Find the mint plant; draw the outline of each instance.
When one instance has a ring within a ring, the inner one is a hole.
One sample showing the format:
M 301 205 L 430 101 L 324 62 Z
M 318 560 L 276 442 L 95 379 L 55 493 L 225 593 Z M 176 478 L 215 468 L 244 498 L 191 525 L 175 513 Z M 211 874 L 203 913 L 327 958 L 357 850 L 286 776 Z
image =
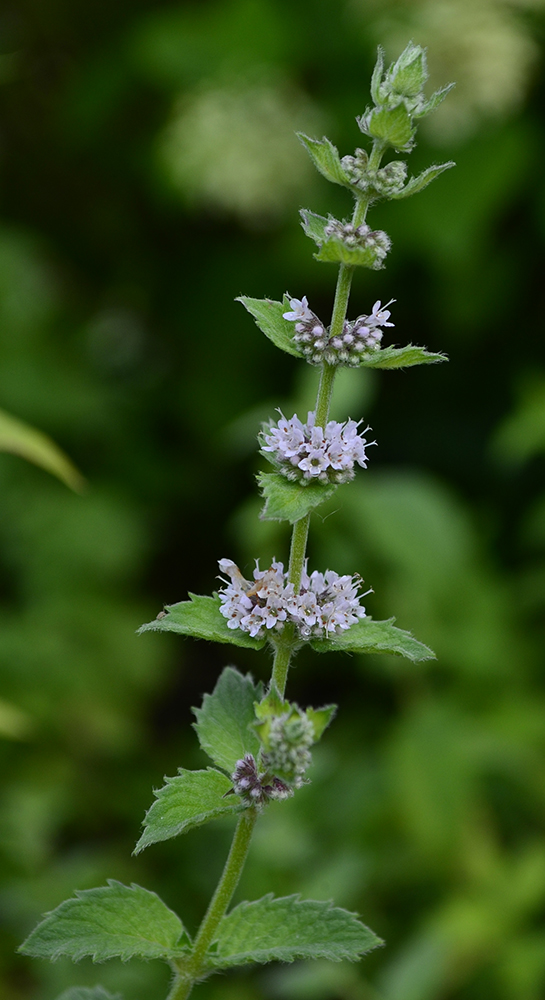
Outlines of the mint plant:
M 160 959 L 169 964 L 174 977 L 168 1000 L 185 1000 L 198 982 L 214 972 L 245 964 L 318 958 L 358 960 L 383 942 L 353 914 L 328 902 L 301 899 L 298 895 L 245 901 L 229 910 L 250 846 L 253 828 L 270 801 L 290 798 L 306 784 L 312 748 L 335 717 L 336 705 L 304 709 L 286 699 L 286 684 L 291 660 L 305 643 L 318 653 L 334 650 L 402 655 L 416 662 L 434 657 L 430 649 L 390 621 L 373 621 L 362 604 L 364 582 L 358 574 L 341 576 L 333 570 L 309 571 L 306 550 L 311 513 L 368 464 L 369 428 L 351 419 L 341 423 L 328 419 L 335 377 L 340 365 L 389 369 L 441 362 L 447 358 L 412 344 L 402 347 L 381 344 L 393 324 L 390 306 L 375 302 L 369 313 L 349 321 L 346 311 L 355 267 L 381 268 L 390 249 L 389 236 L 366 223 L 368 208 L 379 199 L 398 200 L 419 192 L 453 163 L 435 165 L 409 180 L 404 160 L 382 161 L 389 150 L 411 152 L 418 120 L 433 111 L 448 93 L 448 86 L 426 99 L 423 90 L 427 77 L 425 50 L 411 42 L 395 63 L 385 70 L 380 49 L 371 84 L 372 104 L 357 121 L 371 148 L 342 158 L 329 140 L 299 136 L 320 174 L 353 194 L 355 205 L 350 222 L 301 211 L 304 232 L 317 244 L 316 259 L 340 266 L 331 321 L 329 327 L 311 310 L 306 296 L 276 301 L 240 298 L 262 332 L 280 349 L 321 369 L 315 408 L 304 421 L 297 415 L 269 421 L 258 435 L 262 453 L 273 468 L 257 477 L 264 504 L 262 518 L 284 520 L 293 524 L 288 566 L 276 561 L 264 570 L 257 564 L 249 580 L 230 558 L 219 559 L 222 587 L 212 596 L 189 595 L 191 599 L 169 606 L 139 631 L 167 631 L 260 651 L 268 647 L 274 657 L 268 688 L 228 666 L 195 713 L 197 737 L 213 766 L 193 771 L 182 768 L 157 791 L 134 853 L 222 816 L 232 816 L 236 823 L 232 844 L 220 880 L 196 935 L 191 939 L 180 918 L 152 891 L 111 880 L 107 886 L 78 892 L 47 915 L 19 949 L 25 954 L 43 958 Z M 64 1000 L 113 1000 L 101 986 L 67 991 Z

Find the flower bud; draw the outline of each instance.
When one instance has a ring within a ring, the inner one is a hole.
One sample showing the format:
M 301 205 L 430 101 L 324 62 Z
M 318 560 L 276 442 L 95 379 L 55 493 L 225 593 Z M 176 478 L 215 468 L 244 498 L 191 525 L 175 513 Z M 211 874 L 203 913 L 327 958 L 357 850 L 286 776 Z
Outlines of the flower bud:
M 412 98 L 420 94 L 429 76 L 427 66 L 425 49 L 420 46 L 410 42 L 394 64 L 388 70 L 387 79 L 392 89 L 397 93 L 405 97 Z

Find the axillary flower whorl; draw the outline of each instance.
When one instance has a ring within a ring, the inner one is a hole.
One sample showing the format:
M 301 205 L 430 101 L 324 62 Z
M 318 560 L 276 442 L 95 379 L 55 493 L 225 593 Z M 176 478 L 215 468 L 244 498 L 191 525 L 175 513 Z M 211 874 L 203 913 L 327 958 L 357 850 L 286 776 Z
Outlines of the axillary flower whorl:
M 283 314 L 283 318 L 295 323 L 294 341 L 310 363 L 317 364 L 327 363 L 333 365 L 358 366 L 367 355 L 379 349 L 383 334 L 380 327 L 393 327 L 394 323 L 389 321 L 391 313 L 388 307 L 396 300 L 391 300 L 383 307 L 379 299 L 374 304 L 371 314 L 362 314 L 353 322 L 345 320 L 342 332 L 337 336 L 332 337 L 330 333 L 309 307 L 307 297 L 300 299 L 289 299 L 291 309 Z
M 307 573 L 306 565 L 302 575 L 300 593 L 296 595 L 281 562 L 273 561 L 270 569 L 261 571 L 257 562 L 252 581 L 245 579 L 237 566 L 230 559 L 220 559 L 220 571 L 230 578 L 230 583 L 218 591 L 221 603 L 220 613 L 226 618 L 229 629 L 239 628 L 254 637 L 262 637 L 272 630 L 281 631 L 287 622 L 293 623 L 299 636 L 304 639 L 339 634 L 366 616 L 365 608 L 360 604 L 362 581 L 358 576 L 340 575 L 333 571 Z
M 343 423 L 329 421 L 324 429 L 315 425 L 315 413 L 309 411 L 305 425 L 295 414 L 289 421 L 281 413 L 281 419 L 264 426 L 260 439 L 262 450 L 277 470 L 292 481 L 299 481 L 304 485 L 314 482 L 333 483 L 344 483 L 354 478 L 356 464 L 363 468 L 367 467 L 366 448 L 377 442 L 368 442 L 364 435 L 371 429 L 367 427 L 358 434 L 360 423 L 350 420 Z

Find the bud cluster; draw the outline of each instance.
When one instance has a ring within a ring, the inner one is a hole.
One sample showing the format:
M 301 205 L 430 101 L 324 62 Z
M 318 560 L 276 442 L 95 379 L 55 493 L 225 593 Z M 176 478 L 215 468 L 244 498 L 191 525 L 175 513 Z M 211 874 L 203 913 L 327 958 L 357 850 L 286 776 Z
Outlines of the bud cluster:
M 379 327 L 393 327 L 394 323 L 388 321 L 391 314 L 387 307 L 395 300 L 391 300 L 383 308 L 380 300 L 375 301 L 371 315 L 361 315 L 352 323 L 345 319 L 341 335 L 333 337 L 308 306 L 307 296 L 303 296 L 302 300 L 290 299 L 290 311 L 283 313 L 283 317 L 295 323 L 294 341 L 310 363 L 315 364 L 345 365 L 355 367 L 359 365 L 366 354 L 379 348 L 383 334 Z
M 294 793 L 291 787 L 279 778 L 270 774 L 269 770 L 260 772 L 253 754 L 248 753 L 242 759 L 238 760 L 231 778 L 233 782 L 233 792 L 239 795 L 249 805 L 262 806 L 271 800 L 284 800 Z
M 407 165 L 404 161 L 394 160 L 375 171 L 368 170 L 368 155 L 365 150 L 359 148 L 355 150 L 354 156 L 347 155 L 342 158 L 341 164 L 350 182 L 361 191 L 366 193 L 370 192 L 378 196 L 387 197 L 402 191 L 406 181 L 408 172 Z
M 282 631 L 286 623 L 294 623 L 298 636 L 303 639 L 322 638 L 343 632 L 366 615 L 365 608 L 359 604 L 362 581 L 358 576 L 341 575 L 329 570 L 324 574 L 315 571 L 309 576 L 305 568 L 302 574 L 300 593 L 296 594 L 282 563 L 274 561 L 270 569 L 261 571 L 257 562 L 252 581 L 245 579 L 237 566 L 230 559 L 220 559 L 219 568 L 232 581 L 218 591 L 221 603 L 220 612 L 226 619 L 229 629 L 239 628 L 253 637 L 264 637 L 269 630 Z
M 348 249 L 360 248 L 373 252 L 373 266 L 376 270 L 381 267 L 386 256 L 391 247 L 391 241 L 386 232 L 379 230 L 374 231 L 365 222 L 358 226 L 331 218 L 324 228 L 324 237 L 340 240 Z
M 305 782 L 304 775 L 312 760 L 310 748 L 315 741 L 314 725 L 304 712 L 294 706 L 281 715 L 270 718 L 267 729 L 267 749 L 263 757 L 264 764 L 276 775 L 281 775 L 294 790 L 300 788 Z
M 291 481 L 299 481 L 305 486 L 312 482 L 335 483 L 344 483 L 354 479 L 354 466 L 356 462 L 362 469 L 367 467 L 366 447 L 376 442 L 368 442 L 364 435 L 370 428 L 358 433 L 359 423 L 349 420 L 344 423 L 329 421 L 325 428 L 315 426 L 315 412 L 309 412 L 306 425 L 295 415 L 289 420 L 282 415 L 280 421 L 266 424 L 260 436 L 262 450 L 279 471 Z

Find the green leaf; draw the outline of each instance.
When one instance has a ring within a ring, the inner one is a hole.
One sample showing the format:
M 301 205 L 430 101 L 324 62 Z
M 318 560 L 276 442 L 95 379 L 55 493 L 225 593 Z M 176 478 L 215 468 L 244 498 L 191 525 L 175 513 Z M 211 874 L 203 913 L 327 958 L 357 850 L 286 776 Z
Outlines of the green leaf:
M 337 148 L 325 136 L 320 140 L 311 138 L 302 133 L 295 133 L 305 147 L 318 171 L 329 181 L 347 187 L 351 187 L 350 181 L 342 166 Z
M 414 366 L 422 364 L 433 364 L 448 361 L 448 357 L 441 353 L 432 353 L 421 347 L 410 344 L 402 348 L 388 347 L 371 352 L 363 357 L 358 367 L 366 367 L 378 369 L 395 369 Z
M 76 492 L 81 492 L 85 485 L 85 480 L 65 454 L 47 435 L 0 409 L 0 450 L 16 454 L 37 465 L 54 475 Z
M 420 192 L 422 190 L 443 172 L 455 166 L 454 161 L 450 161 L 437 165 L 432 165 L 416 177 L 412 177 L 401 191 L 388 195 L 389 199 L 394 200 L 399 200 Z
M 306 708 L 306 717 L 312 722 L 314 730 L 314 742 L 318 741 L 335 716 L 338 706 L 333 704 L 320 709 Z
M 282 303 L 267 299 L 261 300 L 242 296 L 234 300 L 241 302 L 254 319 L 259 329 L 280 349 L 296 357 L 303 357 L 302 353 L 293 341 L 294 323 L 283 318 L 283 313 L 290 310 L 289 298 L 285 295 Z
M 137 854 L 149 845 L 175 837 L 194 827 L 204 824 L 220 816 L 237 812 L 241 807 L 240 798 L 223 798 L 232 787 L 232 783 L 223 773 L 211 768 L 204 770 L 191 771 L 180 768 L 177 777 L 165 778 L 166 784 L 154 792 L 156 800 L 146 814 L 144 821 L 144 831 L 137 844 L 133 853 Z
M 93 987 L 72 987 L 63 992 L 56 1000 L 122 1000 L 122 996 L 118 993 L 114 994 L 110 993 L 100 986 Z
M 313 239 L 319 247 L 328 239 L 324 232 L 329 220 L 306 209 L 301 209 L 300 214 L 302 221 L 301 225 L 305 233 L 309 238 Z
M 383 943 L 375 934 L 360 922 L 355 914 L 333 906 L 331 902 L 303 901 L 296 895 L 276 899 L 270 894 L 254 902 L 243 902 L 223 918 L 217 933 L 216 951 L 209 953 L 207 960 L 210 968 L 224 968 L 251 963 L 267 963 L 274 960 L 289 962 L 300 959 L 358 960 L 365 954 Z
M 378 139 L 398 150 L 410 151 L 413 145 L 414 131 L 410 116 L 404 104 L 400 103 L 397 107 L 393 108 L 384 107 L 372 110 L 370 114 L 362 116 L 358 123 L 363 131 L 373 138 Z
M 348 629 L 327 639 L 310 640 L 310 644 L 316 652 L 326 652 L 336 650 L 343 650 L 347 652 L 375 654 L 376 653 L 387 653 L 404 656 L 414 662 L 418 662 L 435 658 L 433 651 L 413 637 L 410 632 L 394 627 L 395 618 L 384 621 L 375 621 L 370 618 L 366 617 Z
M 138 630 L 139 634 L 149 631 L 166 631 L 222 643 L 228 643 L 248 648 L 261 649 L 267 640 L 252 637 L 239 629 L 229 629 L 226 620 L 220 613 L 221 602 L 217 594 L 212 597 L 189 594 L 190 600 L 169 606 L 154 620 L 141 626 Z
M 78 961 L 87 956 L 98 962 L 117 957 L 125 961 L 133 957 L 148 959 L 173 957 L 184 951 L 179 942 L 185 930 L 178 916 L 166 906 L 156 894 L 134 884 L 130 888 L 110 879 L 108 886 L 76 892 L 76 898 L 67 900 L 46 916 L 18 950 L 25 954 L 55 960 L 63 955 Z
M 421 107 L 420 110 L 413 111 L 413 118 L 417 119 L 421 119 L 435 110 L 443 101 L 449 92 L 455 87 L 455 83 L 450 83 L 437 90 Z
M 261 700 L 262 694 L 261 686 L 255 686 L 250 675 L 243 676 L 239 671 L 232 667 L 228 667 L 223 670 L 212 694 L 205 694 L 201 709 L 193 709 L 197 719 L 194 725 L 202 748 L 214 762 L 230 774 L 234 769 L 237 761 L 249 752 L 257 757 L 260 746 L 256 733 L 250 726 L 256 722 L 254 702 Z
M 371 95 L 376 105 L 380 105 L 381 101 L 380 86 L 382 82 L 384 67 L 384 49 L 379 45 L 377 49 L 377 59 L 373 70 L 370 88 Z
M 358 266 L 375 269 L 380 269 L 383 265 L 383 259 L 378 257 L 376 248 L 369 246 L 348 246 L 340 239 L 333 237 L 328 237 L 314 256 L 316 260 L 324 262 L 342 263 L 352 266 Z
M 260 516 L 261 520 L 286 520 L 293 523 L 304 517 L 313 509 L 332 497 L 338 486 L 333 484 L 310 483 L 306 486 L 296 482 L 290 482 L 286 477 L 279 473 L 259 473 L 257 477 L 258 483 L 266 502 Z

